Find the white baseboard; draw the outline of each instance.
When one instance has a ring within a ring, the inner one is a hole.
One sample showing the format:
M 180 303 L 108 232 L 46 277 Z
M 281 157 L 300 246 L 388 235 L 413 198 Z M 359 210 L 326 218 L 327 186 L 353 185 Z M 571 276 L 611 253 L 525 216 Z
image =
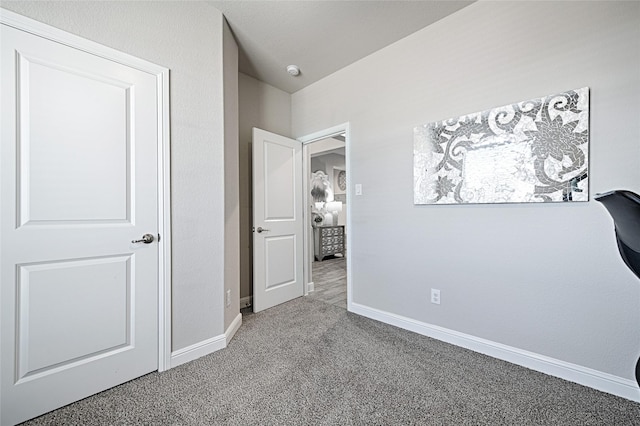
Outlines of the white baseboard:
M 355 303 L 351 303 L 348 311 L 423 335 L 515 364 L 537 371 L 634 401 L 640 402 L 640 389 L 635 381 L 623 378 L 599 371 L 520 349 L 437 326 L 429 324 Z
M 225 348 L 231 340 L 242 324 L 242 315 L 243 314 L 239 313 L 238 314 L 234 319 L 225 332 Z
M 315 288 L 314 282 L 310 282 L 308 283 L 307 284 L 307 293 L 309 293 L 314 292 Z
M 244 297 L 240 298 L 240 309 L 242 309 L 248 307 L 252 305 L 252 296 L 246 296 L 248 297 Z
M 171 353 L 170 368 L 172 368 L 225 348 L 233 337 L 242 324 L 242 314 L 238 313 L 224 334 L 216 336 L 189 346 L 178 350 Z
M 170 362 L 171 368 L 178 366 L 214 352 L 226 347 L 226 339 L 224 334 L 222 334 L 175 351 L 171 352 L 171 360 Z

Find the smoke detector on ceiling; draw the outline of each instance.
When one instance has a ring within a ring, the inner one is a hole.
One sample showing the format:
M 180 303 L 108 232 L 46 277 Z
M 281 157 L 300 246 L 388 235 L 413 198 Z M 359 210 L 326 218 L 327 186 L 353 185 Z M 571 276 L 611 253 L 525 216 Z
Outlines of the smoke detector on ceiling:
M 300 74 L 300 70 L 298 66 L 296 65 L 288 65 L 286 69 L 289 75 L 294 76 L 294 77 L 299 75 Z

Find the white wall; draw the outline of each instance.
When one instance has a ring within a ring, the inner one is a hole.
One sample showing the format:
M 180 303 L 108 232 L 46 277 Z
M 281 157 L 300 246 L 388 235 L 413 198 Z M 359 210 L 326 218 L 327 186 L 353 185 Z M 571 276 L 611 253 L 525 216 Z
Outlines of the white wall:
M 224 330 L 228 330 L 234 319 L 238 316 L 240 307 L 240 221 L 239 186 L 239 114 L 238 91 L 238 47 L 225 19 L 223 27 L 223 62 L 224 106 L 224 192 L 225 225 L 224 252 L 224 275 L 225 285 Z M 229 303 L 227 307 L 226 291 L 229 291 Z
M 313 142 L 308 145 L 308 154 L 313 157 L 315 154 L 345 147 L 345 141 L 341 140 L 332 137 Z
M 111 47 L 169 68 L 170 72 L 172 240 L 172 328 L 173 350 L 184 348 L 222 334 L 224 330 L 223 295 L 224 291 L 225 223 L 224 150 L 223 77 L 223 16 L 219 11 L 203 2 L 27 2 L 2 1 L 2 7 Z
M 256 127 L 285 136 L 290 136 L 291 130 L 291 94 L 264 83 L 242 73 L 239 73 L 239 97 L 240 171 L 240 283 L 240 297 L 246 301 L 252 294 L 252 278 L 251 274 L 252 262 L 252 192 L 251 188 L 252 128 Z
M 629 384 L 640 352 L 640 283 L 620 260 L 614 240 L 612 220 L 600 203 L 549 204 L 413 206 L 413 128 L 418 125 L 585 86 L 591 87 L 590 194 L 623 187 L 640 193 L 640 2 L 488 2 L 480 1 L 292 95 L 292 130 L 295 138 L 345 122 L 351 122 L 350 180 L 363 185 L 363 195 L 350 197 L 352 220 L 350 247 L 353 301 L 357 304 L 493 342 L 612 375 Z M 442 305 L 428 303 L 431 287 L 441 289 Z

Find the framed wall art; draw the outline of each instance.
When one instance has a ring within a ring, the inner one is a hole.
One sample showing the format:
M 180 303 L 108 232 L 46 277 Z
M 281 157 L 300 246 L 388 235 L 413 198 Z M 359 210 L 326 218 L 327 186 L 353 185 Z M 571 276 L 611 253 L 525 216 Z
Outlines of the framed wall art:
M 585 87 L 492 109 L 419 126 L 414 129 L 414 204 L 515 203 L 588 201 L 589 117 L 589 89 Z

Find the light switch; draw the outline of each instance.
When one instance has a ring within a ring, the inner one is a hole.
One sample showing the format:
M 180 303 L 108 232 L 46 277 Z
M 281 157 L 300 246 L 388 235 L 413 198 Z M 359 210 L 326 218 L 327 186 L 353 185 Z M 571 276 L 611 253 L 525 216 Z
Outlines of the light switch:
M 362 184 L 355 184 L 355 195 L 362 195 Z

